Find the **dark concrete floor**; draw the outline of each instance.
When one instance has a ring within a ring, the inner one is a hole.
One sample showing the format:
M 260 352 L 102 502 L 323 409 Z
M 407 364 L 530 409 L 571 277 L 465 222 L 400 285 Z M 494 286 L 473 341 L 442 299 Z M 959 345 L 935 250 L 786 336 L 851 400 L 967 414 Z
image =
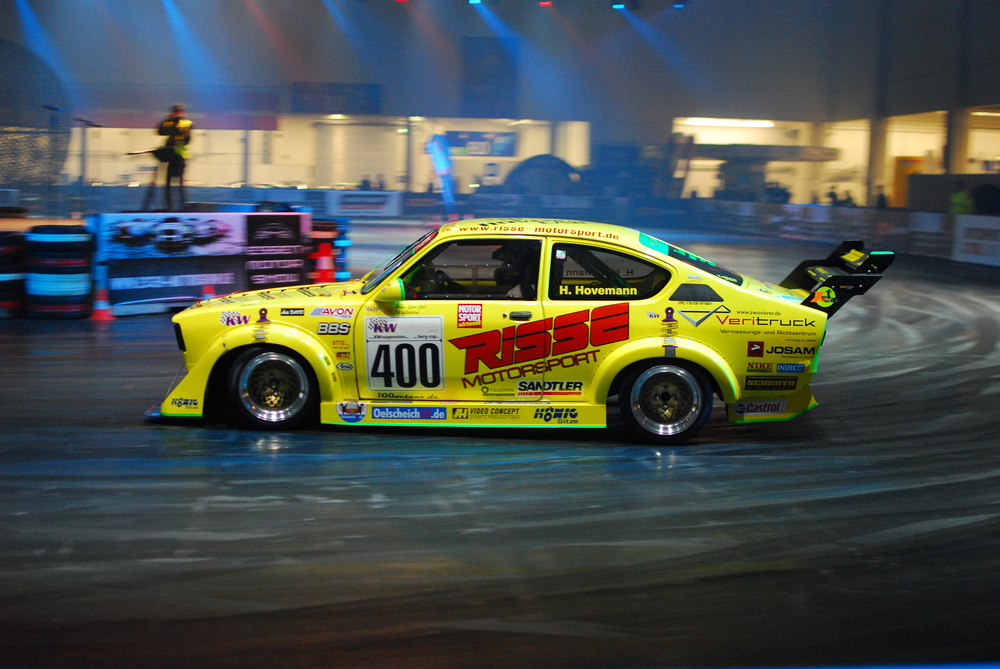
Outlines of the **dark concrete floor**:
M 161 399 L 182 365 L 167 315 L 128 317 L 109 323 L 0 320 L 0 666 L 12 667 L 665 667 L 927 663 L 1000 660 L 1000 465 L 995 400 L 1000 392 L 1000 291 L 979 271 L 960 281 L 948 264 L 905 260 L 868 295 L 852 301 L 832 321 L 814 387 L 821 406 L 792 422 L 730 427 L 718 409 L 706 429 L 688 446 L 660 450 L 622 442 L 617 427 L 601 431 L 313 429 L 299 433 L 257 434 L 220 424 L 151 422 L 141 412 Z M 778 280 L 807 252 L 793 247 L 685 242 L 691 250 L 766 279 Z

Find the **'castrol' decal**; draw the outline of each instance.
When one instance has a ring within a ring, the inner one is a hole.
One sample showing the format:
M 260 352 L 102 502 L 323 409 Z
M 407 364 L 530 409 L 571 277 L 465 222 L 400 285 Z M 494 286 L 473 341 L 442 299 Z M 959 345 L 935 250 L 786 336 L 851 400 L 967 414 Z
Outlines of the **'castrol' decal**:
M 579 311 L 508 327 L 450 339 L 449 343 L 465 352 L 463 374 L 476 376 L 471 379 L 463 379 L 464 387 L 489 384 L 501 380 L 516 379 L 529 374 L 543 374 L 557 367 L 568 368 L 597 361 L 598 347 L 629 340 L 629 312 L 627 302 Z M 483 365 L 491 372 L 479 375 Z
M 737 402 L 734 406 L 735 414 L 745 416 L 778 415 L 786 413 L 787 400 L 764 400 L 762 401 L 745 401 Z

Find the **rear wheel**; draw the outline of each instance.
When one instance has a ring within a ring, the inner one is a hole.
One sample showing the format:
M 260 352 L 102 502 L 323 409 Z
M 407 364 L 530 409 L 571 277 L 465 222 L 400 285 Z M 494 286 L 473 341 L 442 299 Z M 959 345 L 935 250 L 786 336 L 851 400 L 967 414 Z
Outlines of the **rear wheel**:
M 701 371 L 671 363 L 657 363 L 632 371 L 623 381 L 619 395 L 619 406 L 625 425 L 633 435 L 645 442 L 662 445 L 679 444 L 694 436 L 706 423 L 711 412 L 713 400 L 711 388 L 705 376 Z
M 252 347 L 238 356 L 230 369 L 228 384 L 228 392 L 231 404 L 243 424 L 254 429 L 293 429 L 313 418 L 318 402 L 317 390 L 309 365 L 299 356 L 289 351 Z

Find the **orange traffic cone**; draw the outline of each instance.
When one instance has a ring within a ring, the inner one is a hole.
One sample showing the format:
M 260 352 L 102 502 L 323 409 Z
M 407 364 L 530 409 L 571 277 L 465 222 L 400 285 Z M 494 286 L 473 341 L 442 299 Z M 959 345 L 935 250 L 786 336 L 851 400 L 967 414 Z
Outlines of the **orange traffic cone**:
M 334 268 L 332 246 L 330 242 L 324 242 L 319 244 L 318 251 L 310 256 L 316 260 L 315 282 L 319 283 L 332 283 L 334 280 Z
M 98 288 L 96 292 L 96 300 L 89 320 L 96 321 L 111 321 L 116 320 L 111 311 L 107 288 Z
M 98 264 L 96 269 L 97 277 L 97 286 L 95 303 L 89 320 L 98 321 L 111 321 L 115 320 L 110 307 L 109 298 L 107 287 L 108 279 L 108 274 L 107 265 L 103 262 Z

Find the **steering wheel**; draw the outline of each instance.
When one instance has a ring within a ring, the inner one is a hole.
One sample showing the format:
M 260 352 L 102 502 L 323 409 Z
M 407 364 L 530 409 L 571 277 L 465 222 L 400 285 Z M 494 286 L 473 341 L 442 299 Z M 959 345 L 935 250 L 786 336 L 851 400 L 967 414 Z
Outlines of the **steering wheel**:
M 451 279 L 443 270 L 438 269 L 433 271 L 432 276 L 435 286 L 434 292 L 443 293 L 466 293 L 465 287 Z

